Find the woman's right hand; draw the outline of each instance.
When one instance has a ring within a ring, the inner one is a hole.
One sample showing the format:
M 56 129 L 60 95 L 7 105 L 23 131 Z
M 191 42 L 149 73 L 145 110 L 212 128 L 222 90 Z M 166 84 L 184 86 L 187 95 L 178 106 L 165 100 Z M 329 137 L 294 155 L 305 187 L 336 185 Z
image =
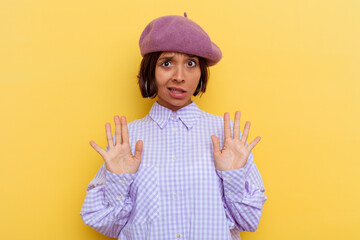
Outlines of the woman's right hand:
M 107 170 L 113 173 L 120 174 L 124 173 L 131 174 L 136 173 L 140 165 L 143 146 L 143 142 L 141 140 L 137 141 L 135 148 L 135 155 L 132 154 L 129 142 L 129 138 L 127 124 L 126 119 L 123 115 L 120 122 L 119 116 L 114 116 L 115 128 L 115 144 L 114 144 L 112 135 L 111 131 L 111 127 L 110 123 L 106 123 L 105 125 L 107 141 L 109 148 L 107 152 L 97 145 L 94 141 L 90 141 L 90 145 L 103 157 Z

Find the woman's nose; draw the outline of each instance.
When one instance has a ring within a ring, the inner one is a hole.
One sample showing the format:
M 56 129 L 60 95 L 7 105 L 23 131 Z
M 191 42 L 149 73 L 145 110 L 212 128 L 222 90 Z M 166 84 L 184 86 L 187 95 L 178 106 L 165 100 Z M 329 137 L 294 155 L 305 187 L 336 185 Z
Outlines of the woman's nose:
M 184 81 L 185 79 L 185 71 L 184 67 L 180 65 L 181 66 L 176 66 L 176 69 L 175 67 L 174 72 L 173 79 L 177 81 Z

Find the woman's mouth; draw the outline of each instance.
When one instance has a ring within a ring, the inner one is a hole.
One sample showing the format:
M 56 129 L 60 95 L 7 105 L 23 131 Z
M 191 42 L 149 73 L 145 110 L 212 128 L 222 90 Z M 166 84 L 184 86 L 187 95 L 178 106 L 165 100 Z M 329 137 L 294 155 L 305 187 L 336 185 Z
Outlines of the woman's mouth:
M 186 91 L 183 90 L 179 88 L 168 88 L 170 95 L 174 98 L 181 99 L 185 97 L 186 95 Z

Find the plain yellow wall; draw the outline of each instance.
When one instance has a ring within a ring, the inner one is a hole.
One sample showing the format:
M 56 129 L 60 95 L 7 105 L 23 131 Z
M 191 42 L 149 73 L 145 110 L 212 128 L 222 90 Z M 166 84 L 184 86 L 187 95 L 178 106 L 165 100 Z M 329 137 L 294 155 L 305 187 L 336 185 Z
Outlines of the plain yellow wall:
M 0 239 L 75 240 L 108 239 L 82 223 L 79 213 L 86 193 L 86 188 L 102 163 L 102 159 L 88 144 L 91 139 L 106 148 L 104 124 L 111 121 L 115 114 L 126 115 L 129 121 L 145 116 L 154 101 L 140 97 L 136 76 L 141 58 L 138 46 L 138 40 L 143 29 L 150 20 L 160 16 L 172 14 L 181 15 L 186 11 L 189 18 L 200 24 L 223 51 L 223 59 L 212 69 L 207 92 L 202 97 L 193 99 L 204 110 L 217 115 L 238 110 L 242 112 L 241 128 L 247 119 L 251 122 L 250 141 L 259 135 L 263 138 L 253 151 L 256 163 L 262 175 L 268 197 L 258 229 L 255 233 L 241 233 L 242 238 L 247 240 L 264 239 L 359 239 L 360 209 L 359 177 L 360 163 L 359 145 L 360 141 L 360 2 L 356 0 L 306 0 L 196 1 L 192 0 L 172 1 L 131 1 L 117 0 L 105 1 L 65 0 L 60 1 L 2 0 L 0 4 L 0 158 L 1 162 L 0 185 Z

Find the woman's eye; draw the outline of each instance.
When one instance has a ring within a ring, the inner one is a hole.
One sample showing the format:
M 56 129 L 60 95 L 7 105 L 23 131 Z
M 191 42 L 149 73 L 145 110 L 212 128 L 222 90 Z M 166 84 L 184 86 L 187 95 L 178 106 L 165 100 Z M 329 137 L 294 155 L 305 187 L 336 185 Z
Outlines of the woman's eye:
M 188 62 L 188 66 L 192 67 L 196 66 L 196 62 L 193 60 L 189 60 Z
M 172 64 L 168 61 L 164 62 L 160 65 L 167 67 L 171 65 Z

